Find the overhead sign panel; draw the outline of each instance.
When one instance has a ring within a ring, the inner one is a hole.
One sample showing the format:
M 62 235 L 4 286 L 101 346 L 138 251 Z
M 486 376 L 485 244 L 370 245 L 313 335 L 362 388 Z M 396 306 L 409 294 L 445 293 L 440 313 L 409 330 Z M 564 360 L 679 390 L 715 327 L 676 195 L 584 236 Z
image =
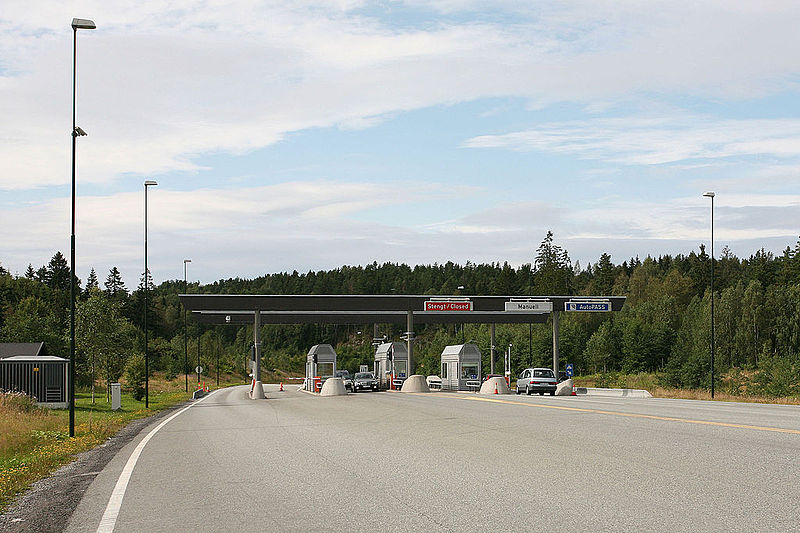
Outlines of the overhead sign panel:
M 612 311 L 612 305 L 610 301 L 570 301 L 565 303 L 565 311 L 595 312 L 608 312 Z
M 505 303 L 505 311 L 510 312 L 548 313 L 552 312 L 553 308 L 553 303 L 549 301 L 509 301 Z
M 450 312 L 469 311 L 473 311 L 473 301 L 446 301 L 430 300 L 425 302 L 424 303 L 424 311 Z

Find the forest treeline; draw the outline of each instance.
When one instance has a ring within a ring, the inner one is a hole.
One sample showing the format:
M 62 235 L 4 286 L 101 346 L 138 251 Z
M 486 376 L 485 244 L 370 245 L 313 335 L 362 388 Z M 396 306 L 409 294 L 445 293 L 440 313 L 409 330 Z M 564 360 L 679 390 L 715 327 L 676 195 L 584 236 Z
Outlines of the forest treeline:
M 391 263 L 348 266 L 326 271 L 269 274 L 252 279 L 233 278 L 204 285 L 188 284 L 189 293 L 240 294 L 302 294 L 559 295 L 616 295 L 628 297 L 623 310 L 617 313 L 562 313 L 560 323 L 561 362 L 572 362 L 579 374 L 622 372 L 627 373 L 654 372 L 665 387 L 710 388 L 711 259 L 703 246 L 686 254 L 627 259 L 615 264 L 607 253 L 585 267 L 573 262 L 549 231 L 538 248 L 531 251 L 532 261 L 515 268 L 507 263 L 406 265 Z M 734 393 L 779 396 L 800 395 L 800 240 L 777 256 L 763 249 L 742 260 L 725 248 L 714 262 L 717 386 Z M 76 370 L 82 387 L 94 379 L 116 381 L 133 362 L 140 366 L 144 345 L 144 275 L 135 289 L 126 287 L 116 266 L 101 280 L 93 269 L 85 283 L 76 279 L 80 294 L 76 312 Z M 151 369 L 166 372 L 168 379 L 194 369 L 199 355 L 202 366 L 215 370 L 217 358 L 222 372 L 243 372 L 252 342 L 252 326 L 201 326 L 188 319 L 188 367 L 184 368 L 184 313 L 177 294 L 184 291 L 184 280 L 171 280 L 155 285 L 149 280 L 148 328 Z M 46 342 L 50 354 L 69 357 L 69 268 L 63 255 L 57 251 L 48 264 L 15 277 L 0 265 L 0 342 Z M 302 373 L 307 350 L 316 343 L 332 343 L 339 353 L 339 366 L 354 371 L 359 364 L 372 364 L 373 324 L 262 326 L 264 369 Z M 419 325 L 415 353 L 420 374 L 436 373 L 443 346 L 474 341 L 484 354 L 484 373 L 489 371 L 489 329 L 486 325 Z M 514 372 L 530 364 L 548 366 L 552 363 L 551 323 L 528 325 L 497 325 L 497 346 L 512 346 Z M 379 324 L 376 333 L 398 341 L 403 327 Z

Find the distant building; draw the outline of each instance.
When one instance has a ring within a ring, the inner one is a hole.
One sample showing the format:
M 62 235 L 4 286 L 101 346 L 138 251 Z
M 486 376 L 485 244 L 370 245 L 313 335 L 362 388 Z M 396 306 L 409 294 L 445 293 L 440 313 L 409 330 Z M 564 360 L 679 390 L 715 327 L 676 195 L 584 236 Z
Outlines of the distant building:
M 39 405 L 56 408 L 66 408 L 68 404 L 67 392 L 68 384 L 68 359 L 48 355 L 44 342 L 36 343 L 0 343 L 0 389 L 8 391 L 19 391 L 35 398 Z

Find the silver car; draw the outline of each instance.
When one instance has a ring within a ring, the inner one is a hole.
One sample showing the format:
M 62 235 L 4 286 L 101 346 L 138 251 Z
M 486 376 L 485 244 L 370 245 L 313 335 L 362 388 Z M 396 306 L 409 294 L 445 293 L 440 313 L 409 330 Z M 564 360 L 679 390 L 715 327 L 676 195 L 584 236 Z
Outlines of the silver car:
M 547 368 L 528 368 L 521 373 L 516 383 L 516 394 L 520 394 L 523 390 L 529 395 L 536 392 L 543 396 L 546 391 L 552 396 L 556 394 L 557 380 L 552 370 Z

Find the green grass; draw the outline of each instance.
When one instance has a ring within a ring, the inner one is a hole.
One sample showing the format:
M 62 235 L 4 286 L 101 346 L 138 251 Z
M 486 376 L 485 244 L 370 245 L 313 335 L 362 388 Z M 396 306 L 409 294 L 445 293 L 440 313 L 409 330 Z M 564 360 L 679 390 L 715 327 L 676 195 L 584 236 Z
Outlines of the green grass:
M 136 401 L 130 394 L 122 393 L 122 409 L 112 412 L 110 403 L 106 402 L 104 389 L 95 395 L 95 404 L 91 403 L 91 395 L 87 392 L 76 393 L 75 421 L 75 437 L 69 438 L 69 410 L 51 410 L 25 406 L 6 405 L 0 400 L 0 512 L 2 512 L 17 494 L 39 479 L 46 477 L 61 466 L 72 461 L 77 453 L 91 449 L 102 443 L 134 419 L 146 417 L 191 398 L 191 394 L 180 391 L 159 390 L 151 386 L 150 408 L 145 410 L 144 401 Z

